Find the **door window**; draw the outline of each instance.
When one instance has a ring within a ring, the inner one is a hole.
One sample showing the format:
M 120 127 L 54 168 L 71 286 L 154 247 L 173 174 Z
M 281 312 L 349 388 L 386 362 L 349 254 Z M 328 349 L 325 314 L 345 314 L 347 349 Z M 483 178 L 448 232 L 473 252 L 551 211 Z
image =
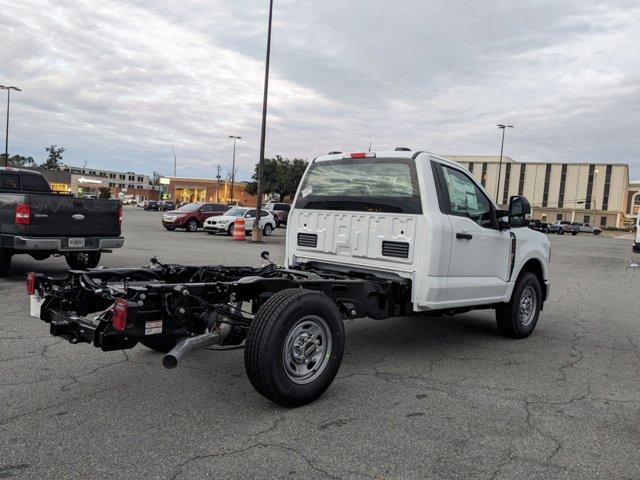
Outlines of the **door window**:
M 252 209 L 247 212 L 245 216 L 247 218 L 255 218 L 256 214 L 256 210 L 254 209 Z
M 204 213 L 209 213 L 213 211 L 213 209 L 212 205 L 208 204 L 207 204 L 203 206 L 200 211 Z
M 493 226 L 493 218 L 491 204 L 486 196 L 466 174 L 456 169 L 448 167 L 444 165 L 439 165 L 443 182 L 446 188 L 444 197 L 446 203 L 448 203 L 448 214 L 467 217 L 484 227 L 489 227 Z

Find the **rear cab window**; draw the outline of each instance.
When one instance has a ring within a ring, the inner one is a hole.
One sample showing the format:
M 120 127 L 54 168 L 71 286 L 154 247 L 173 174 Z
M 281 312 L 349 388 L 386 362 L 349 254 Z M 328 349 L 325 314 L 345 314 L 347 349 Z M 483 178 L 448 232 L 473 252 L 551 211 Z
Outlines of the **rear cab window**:
M 312 164 L 304 177 L 296 203 L 295 208 L 300 209 L 358 211 L 422 214 L 419 185 L 414 161 L 410 159 L 386 158 L 374 158 L 346 159 L 320 161 Z
M 4 172 L 0 174 L 0 187 L 8 189 L 19 189 L 21 184 L 20 183 L 20 176 L 16 173 L 12 173 Z
M 48 192 L 51 190 L 50 186 L 43 176 L 38 174 L 26 173 L 23 172 L 21 175 L 21 188 L 25 190 L 40 191 L 44 191 Z

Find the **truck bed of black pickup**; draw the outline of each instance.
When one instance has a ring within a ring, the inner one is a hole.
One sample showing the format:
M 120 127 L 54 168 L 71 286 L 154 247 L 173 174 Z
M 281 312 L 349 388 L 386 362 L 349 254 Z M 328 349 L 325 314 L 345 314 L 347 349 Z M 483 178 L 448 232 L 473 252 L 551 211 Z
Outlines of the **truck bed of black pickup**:
M 121 236 L 121 223 L 122 215 L 121 204 L 118 200 L 78 198 L 68 194 L 60 194 L 52 192 L 44 177 L 39 173 L 27 170 L 0 168 L 0 276 L 8 271 L 12 256 L 18 254 L 28 254 L 37 260 L 43 260 L 54 254 L 64 255 L 70 267 L 78 269 L 95 267 L 100 259 L 101 252 L 119 248 L 123 245 L 124 240 Z

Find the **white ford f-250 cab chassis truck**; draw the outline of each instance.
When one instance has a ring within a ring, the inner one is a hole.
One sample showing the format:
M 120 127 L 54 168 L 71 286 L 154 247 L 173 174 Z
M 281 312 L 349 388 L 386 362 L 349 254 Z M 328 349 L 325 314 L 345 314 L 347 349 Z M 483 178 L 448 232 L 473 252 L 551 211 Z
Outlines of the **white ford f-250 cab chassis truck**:
M 89 342 L 105 351 L 135 347 L 139 343 L 164 354 L 163 366 L 173 369 L 184 355 L 195 348 L 222 350 L 244 348 L 245 369 L 254 388 L 268 399 L 286 406 L 299 406 L 317 399 L 329 386 L 339 370 L 344 348 L 344 319 L 365 317 L 380 319 L 414 313 L 453 314 L 478 309 L 495 309 L 498 330 L 508 337 L 523 338 L 532 333 L 549 292 L 550 243 L 545 235 L 525 227 L 530 206 L 524 197 L 511 197 L 508 210 L 499 210 L 475 179 L 457 164 L 427 152 L 392 151 L 333 154 L 313 159 L 302 179 L 288 220 L 285 266 L 274 265 L 264 251 L 262 267 L 192 266 L 160 263 L 155 257 L 147 268 L 70 270 L 64 280 L 32 273 L 26 278 L 32 314 L 50 324 L 50 333 L 75 343 Z

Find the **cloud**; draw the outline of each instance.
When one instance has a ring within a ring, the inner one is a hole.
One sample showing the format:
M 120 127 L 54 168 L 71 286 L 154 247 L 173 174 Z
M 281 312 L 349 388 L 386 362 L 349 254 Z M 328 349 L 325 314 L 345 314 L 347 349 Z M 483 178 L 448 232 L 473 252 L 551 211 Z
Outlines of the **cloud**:
M 506 141 L 506 152 L 515 159 L 545 161 L 630 162 L 633 176 L 640 177 L 639 142 L 635 130 L 640 120 L 640 61 L 636 47 L 640 42 L 640 8 L 632 1 L 500 1 L 494 2 L 405 0 L 400 2 L 275 0 L 267 153 L 310 158 L 328 151 L 362 149 L 372 142 L 375 149 L 402 145 L 449 154 L 494 154 L 499 148 L 496 122 L 515 123 Z M 249 177 L 258 158 L 266 28 L 267 2 L 243 1 L 65 1 L 29 0 L 17 3 L 0 0 L 0 20 L 9 28 L 0 55 L 0 82 L 15 83 L 24 89 L 12 98 L 10 151 L 44 158 L 44 146 L 53 143 L 66 146 L 66 162 L 109 168 L 172 173 L 171 141 L 176 146 L 179 174 L 213 177 L 217 163 L 230 167 L 232 147 L 228 134 L 244 137 L 238 144 L 239 177 Z

